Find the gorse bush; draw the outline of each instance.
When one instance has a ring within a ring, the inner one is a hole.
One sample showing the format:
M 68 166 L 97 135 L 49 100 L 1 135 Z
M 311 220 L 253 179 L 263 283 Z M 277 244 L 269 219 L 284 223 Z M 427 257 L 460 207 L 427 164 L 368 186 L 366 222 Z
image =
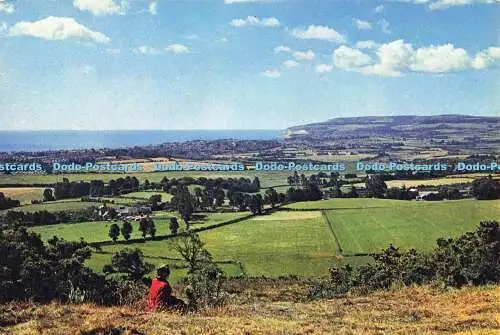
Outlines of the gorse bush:
M 185 288 L 185 292 L 188 299 L 188 307 L 192 310 L 198 310 L 209 307 L 221 306 L 226 302 L 227 294 L 223 287 L 226 277 L 221 269 L 217 266 L 209 252 L 204 248 L 204 244 L 196 233 L 189 232 L 178 237 L 175 241 L 173 247 L 182 257 L 188 266 L 188 273 L 184 280 Z
M 46 244 L 41 240 L 39 235 L 28 231 L 23 227 L 10 229 L 3 225 L 0 230 L 0 303 L 16 300 L 24 301 L 29 300 L 36 302 L 46 303 L 55 300 L 67 303 L 91 302 L 106 305 L 112 305 L 128 303 L 136 299 L 138 295 L 144 296 L 145 286 L 141 281 L 127 278 L 109 279 L 102 275 L 97 274 L 83 264 L 91 257 L 91 250 L 85 241 L 70 242 L 54 237 Z
M 422 284 L 434 282 L 440 282 L 447 286 L 460 287 L 467 285 L 482 285 L 500 282 L 500 229 L 497 221 L 486 221 L 480 223 L 476 231 L 467 233 L 456 239 L 439 239 L 435 250 L 429 254 L 420 253 L 415 250 L 401 251 L 392 245 L 380 254 L 373 255 L 373 262 L 356 268 L 348 266 L 330 268 L 330 279 L 313 285 L 308 294 L 309 298 L 326 298 L 350 291 L 365 293 L 371 291 L 415 284 Z
M 103 272 L 109 274 L 119 274 L 122 276 L 134 281 L 142 281 L 144 276 L 150 272 L 154 269 L 154 265 L 144 261 L 144 255 L 141 249 L 135 248 L 137 249 L 124 248 L 112 256 L 112 263 L 103 267 Z

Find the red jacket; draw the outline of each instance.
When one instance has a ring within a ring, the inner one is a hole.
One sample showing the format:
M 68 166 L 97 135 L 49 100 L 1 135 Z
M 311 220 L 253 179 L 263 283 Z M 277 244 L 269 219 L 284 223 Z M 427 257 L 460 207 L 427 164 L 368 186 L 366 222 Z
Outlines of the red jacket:
M 148 305 L 146 309 L 148 311 L 154 311 L 166 304 L 167 300 L 172 294 L 172 290 L 168 282 L 160 280 L 156 278 L 152 280 L 152 281 L 149 293 L 148 300 Z

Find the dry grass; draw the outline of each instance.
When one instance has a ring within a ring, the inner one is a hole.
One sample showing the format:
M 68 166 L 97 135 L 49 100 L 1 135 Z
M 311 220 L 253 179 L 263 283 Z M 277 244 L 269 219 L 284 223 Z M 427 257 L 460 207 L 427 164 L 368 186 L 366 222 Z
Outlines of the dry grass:
M 16 187 L 18 188 L 1 187 L 0 192 L 4 193 L 5 196 L 18 200 L 23 204 L 27 204 L 31 203 L 31 200 L 42 200 L 43 196 L 43 192 L 46 188 L 32 187 Z
M 321 212 L 319 211 L 299 212 L 295 212 L 279 211 L 272 214 L 273 215 L 268 215 L 256 216 L 249 220 L 258 221 L 262 221 L 269 220 L 273 221 L 280 220 L 298 220 L 313 219 L 321 217 Z
M 109 331 L 114 328 L 121 328 L 125 331 L 116 334 L 148 334 L 154 335 L 169 334 L 496 334 L 500 333 L 500 287 L 479 289 L 475 288 L 445 292 L 438 292 L 429 287 L 409 288 L 391 292 L 383 292 L 361 297 L 351 296 L 330 300 L 307 302 L 299 302 L 287 299 L 276 300 L 276 289 L 264 287 L 258 296 L 250 297 L 221 309 L 207 311 L 198 315 L 180 315 L 169 313 L 148 314 L 131 307 L 108 308 L 89 305 L 63 305 L 55 304 L 38 307 L 14 305 L 11 314 L 31 313 L 31 319 L 19 317 L 16 325 L 0 328 L 0 334 L 18 334 L 23 335 L 48 334 L 115 334 Z M 257 292 L 247 293 L 253 295 Z

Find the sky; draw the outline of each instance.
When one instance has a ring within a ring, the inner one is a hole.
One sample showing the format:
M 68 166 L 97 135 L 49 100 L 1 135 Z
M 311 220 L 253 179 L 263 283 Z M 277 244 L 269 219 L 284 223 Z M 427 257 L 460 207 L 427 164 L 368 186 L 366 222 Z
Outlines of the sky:
M 500 0 L 103 0 L 0 0 L 0 130 L 259 129 L 277 129 L 339 117 L 383 115 L 417 115 L 458 114 L 500 116 Z

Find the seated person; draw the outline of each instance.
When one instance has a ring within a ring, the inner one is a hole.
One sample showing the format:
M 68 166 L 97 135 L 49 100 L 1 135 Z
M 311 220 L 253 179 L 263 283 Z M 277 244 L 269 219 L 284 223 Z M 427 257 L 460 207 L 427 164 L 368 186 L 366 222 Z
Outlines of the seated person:
M 151 285 L 148 298 L 148 305 L 146 309 L 148 311 L 156 311 L 160 309 L 179 310 L 177 311 L 185 312 L 187 307 L 185 303 L 180 299 L 176 298 L 172 293 L 172 289 L 170 285 L 167 280 L 170 274 L 170 270 L 168 265 L 161 265 L 157 270 L 157 277 L 153 279 Z

